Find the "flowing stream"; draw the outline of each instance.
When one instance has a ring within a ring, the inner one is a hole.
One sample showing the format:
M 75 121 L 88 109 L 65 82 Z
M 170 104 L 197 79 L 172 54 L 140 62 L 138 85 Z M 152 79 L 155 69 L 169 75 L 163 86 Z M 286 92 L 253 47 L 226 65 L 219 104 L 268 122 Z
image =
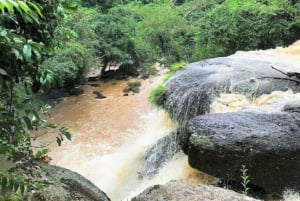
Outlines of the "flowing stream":
M 138 94 L 129 93 L 129 96 L 123 96 L 123 90 L 126 85 L 126 81 L 112 80 L 104 82 L 102 81 L 95 82 L 92 84 L 100 84 L 99 88 L 88 85 L 81 86 L 85 92 L 82 96 L 73 96 L 65 98 L 50 111 L 49 121 L 56 122 L 71 129 L 73 141 L 64 141 L 62 146 L 58 148 L 55 143 L 50 144 L 51 151 L 49 155 L 53 160 L 49 163 L 70 169 L 81 174 L 90 180 L 108 195 L 113 201 L 128 200 L 142 191 L 149 186 L 157 184 L 163 184 L 173 179 L 181 179 L 196 183 L 215 183 L 216 179 L 198 171 L 192 168 L 188 164 L 187 157 L 181 152 L 177 153 L 169 160 L 164 163 L 156 174 L 151 176 L 146 175 L 147 169 L 151 168 L 145 161 L 145 156 L 147 149 L 156 145 L 158 140 L 173 131 L 176 127 L 165 112 L 156 108 L 149 103 L 147 99 L 150 89 L 160 81 L 160 77 L 156 77 L 146 80 L 142 80 L 142 85 Z M 38 141 L 46 144 L 51 141 L 55 142 L 54 136 L 47 135 Z M 92 91 L 99 91 L 108 98 L 105 99 L 96 99 Z M 151 153 L 153 156 L 155 161 L 156 153 Z
M 180 152 L 171 154 L 172 158 L 163 162 L 156 174 L 149 176 L 145 173 L 150 168 L 145 159 L 147 150 L 154 146 L 159 146 L 158 140 L 170 134 L 176 127 L 165 112 L 153 107 L 147 100 L 150 89 L 159 83 L 162 77 L 158 77 L 142 80 L 142 85 L 138 94 L 129 94 L 129 96 L 123 96 L 123 90 L 126 85 L 126 81 L 115 80 L 94 82 L 100 87 L 95 87 L 88 85 L 81 86 L 85 91 L 84 95 L 67 97 L 53 108 L 49 120 L 70 128 L 73 137 L 73 141 L 64 141 L 62 146 L 58 148 L 55 143 L 50 144 L 51 151 L 49 155 L 53 159 L 50 163 L 76 171 L 90 180 L 106 193 L 113 201 L 128 200 L 150 186 L 156 184 L 162 184 L 174 179 L 180 179 L 192 182 L 209 184 L 217 182 L 217 179 L 200 172 L 190 167 L 184 154 Z M 268 95 L 264 95 L 253 100 L 248 100 L 245 96 L 238 94 L 222 94 L 214 100 L 211 106 L 211 112 L 229 112 L 241 110 L 263 110 L 268 112 L 280 111 L 285 104 L 291 101 L 300 102 L 300 95 L 289 91 L 284 92 L 274 92 Z M 299 64 L 299 57 L 300 51 L 298 43 L 287 49 L 279 48 L 268 51 L 256 51 L 250 52 L 254 57 L 279 61 L 289 61 L 292 67 Z M 47 135 L 39 139 L 39 143 L 55 142 L 54 136 Z M 96 99 L 92 91 L 100 91 L 108 98 L 104 99 Z M 156 157 L 159 161 L 160 153 L 152 153 L 151 160 Z M 163 151 L 163 147 L 157 147 L 157 152 Z M 236 54 L 244 54 L 243 51 Z

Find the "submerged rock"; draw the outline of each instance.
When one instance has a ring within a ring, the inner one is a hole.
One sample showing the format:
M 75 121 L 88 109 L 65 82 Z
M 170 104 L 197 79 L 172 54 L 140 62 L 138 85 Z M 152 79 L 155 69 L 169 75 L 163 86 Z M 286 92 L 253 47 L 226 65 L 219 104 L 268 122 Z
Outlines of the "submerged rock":
M 232 113 L 222 113 L 197 116 L 190 121 L 188 125 L 188 134 L 190 135 L 187 152 L 191 166 L 214 176 L 230 180 L 241 181 L 241 166 L 245 165 L 248 170 L 248 175 L 251 182 L 252 183 L 263 188 L 269 192 L 280 192 L 287 188 L 300 190 L 300 157 L 299 153 L 300 149 L 300 115 L 298 114 L 285 112 L 268 114 L 264 113 L 244 112 L 236 112 Z
M 161 138 L 153 145 L 147 149 L 145 154 L 146 168 L 144 175 L 148 177 L 153 177 L 159 170 L 164 164 L 164 163 L 172 158 L 180 149 L 180 148 L 176 139 L 176 132 L 172 132 L 172 133 L 166 136 Z
M 73 87 L 75 88 L 71 88 L 69 91 L 70 96 L 71 95 L 75 95 L 76 96 L 80 95 L 84 93 L 84 90 L 78 87 Z
M 30 195 L 28 195 L 28 199 L 32 201 L 65 201 L 69 200 L 76 201 L 110 201 L 106 194 L 88 180 L 82 176 L 77 173 L 67 169 L 47 164 L 32 162 L 33 161 L 28 161 L 19 163 L 16 167 L 11 170 L 14 172 L 20 174 L 32 181 L 36 181 L 45 184 L 45 187 L 35 192 Z
M 199 184 L 197 185 L 184 182 L 180 181 L 172 181 L 164 185 L 156 185 L 148 188 L 143 192 L 139 195 L 131 199 L 131 201 L 258 201 L 258 200 L 251 198 L 233 191 L 220 188 L 212 186 Z
M 105 96 L 100 92 L 98 91 L 93 91 L 93 95 L 94 94 L 97 96 L 95 98 L 100 99 L 104 99 L 107 97 Z

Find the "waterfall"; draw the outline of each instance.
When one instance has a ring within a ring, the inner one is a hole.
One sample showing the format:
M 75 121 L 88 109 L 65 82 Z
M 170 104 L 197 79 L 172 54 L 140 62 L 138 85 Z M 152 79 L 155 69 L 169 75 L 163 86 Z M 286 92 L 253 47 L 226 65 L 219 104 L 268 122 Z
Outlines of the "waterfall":
M 81 86 L 86 91 L 84 95 L 65 98 L 50 111 L 51 116 L 49 120 L 70 128 L 73 140 L 70 142 L 64 142 L 62 146 L 58 147 L 52 142 L 50 156 L 52 159 L 51 164 L 61 166 L 77 172 L 90 180 L 108 195 L 112 201 L 128 200 L 142 191 L 149 186 L 157 184 L 163 184 L 171 180 L 178 179 L 189 180 L 193 182 L 210 183 L 213 179 L 198 171 L 193 169 L 189 166 L 187 158 L 183 153 L 179 151 L 179 146 L 177 145 L 176 132 L 177 125 L 172 122 L 169 116 L 165 111 L 155 108 L 148 103 L 147 98 L 150 89 L 156 82 L 144 80 L 142 85 L 140 94 L 127 96 L 123 96 L 122 91 L 126 85 L 126 81 L 117 81 L 113 80 L 106 82 L 100 82 L 102 93 L 108 98 L 100 100 L 94 98 L 93 92 L 96 88 L 89 85 Z M 48 135 L 38 140 L 42 143 L 45 141 L 53 141 L 53 135 Z

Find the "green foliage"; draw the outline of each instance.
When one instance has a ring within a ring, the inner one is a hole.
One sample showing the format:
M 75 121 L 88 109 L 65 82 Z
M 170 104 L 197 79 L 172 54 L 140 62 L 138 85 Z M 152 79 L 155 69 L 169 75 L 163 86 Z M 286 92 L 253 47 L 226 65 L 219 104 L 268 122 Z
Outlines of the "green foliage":
M 65 17 L 60 25 L 56 28 L 54 38 L 51 43 L 55 47 L 51 57 L 45 60 L 41 65 L 40 72 L 50 72 L 51 70 L 55 83 L 47 87 L 58 87 L 75 85 L 73 83 L 81 82 L 84 78 L 85 74 L 89 68 L 100 66 L 100 60 L 97 56 L 96 48 L 98 43 L 94 29 L 96 23 L 94 18 L 97 14 L 97 9 L 88 9 L 77 7 L 76 11 L 70 11 Z
M 289 2 L 284 0 L 276 1 L 266 1 L 267 3 L 260 2 L 255 0 L 226 0 L 221 4 L 214 7 L 203 14 L 199 21 L 199 29 L 195 37 L 197 43 L 194 55 L 195 60 L 211 57 L 222 56 L 231 54 L 238 50 L 245 50 L 264 49 L 278 46 L 287 45 L 298 39 L 300 30 L 299 27 L 299 19 L 300 13 L 299 6 L 292 6 Z
M 22 201 L 22 196 L 17 194 L 18 193 L 6 193 L 6 194 L 5 196 L 1 195 L 0 196 L 0 201 Z
M 248 173 L 248 170 L 245 165 L 242 165 L 241 170 L 240 168 L 241 174 L 241 180 L 242 178 L 241 185 L 243 186 L 243 190 L 242 193 L 246 195 L 248 195 L 249 188 L 248 185 L 250 182 L 249 177 L 247 171 Z
M 135 25 L 132 21 L 131 13 L 127 12 L 121 7 L 116 7 L 112 9 L 107 13 L 97 16 L 98 23 L 95 29 L 96 33 L 98 36 L 100 57 L 102 58 L 103 62 L 103 72 L 108 65 L 108 64 L 112 64 L 116 65 L 124 63 L 132 63 L 135 65 L 136 62 L 135 47 L 132 37 L 135 32 Z
M 41 0 L 35 2 L 25 1 L 18 1 L 6 0 L 0 2 L 0 9 L 3 13 L 0 18 L 1 25 L 0 28 L 0 47 L 2 51 L 0 53 L 0 121 L 1 132 L 0 139 L 0 154 L 9 154 L 12 158 L 17 159 L 21 157 L 27 156 L 32 154 L 31 147 L 31 138 L 29 134 L 31 130 L 36 130 L 46 122 L 39 116 L 46 111 L 43 105 L 33 99 L 31 88 L 35 91 L 53 80 L 51 71 L 44 71 L 48 73 L 40 73 L 39 64 L 43 61 L 44 53 L 47 49 L 48 37 L 46 33 L 50 33 L 53 27 L 51 28 L 47 26 L 41 27 L 46 21 L 50 24 L 54 25 L 57 5 L 55 1 L 49 1 L 48 4 L 41 7 L 37 4 L 44 2 Z M 43 12 L 43 17 L 39 18 L 42 14 Z
M 39 159 L 48 154 L 49 153 L 49 149 L 45 148 L 46 149 L 38 150 L 34 157 L 35 159 Z
M 184 61 L 180 61 L 182 62 L 175 63 L 170 66 L 170 70 L 171 72 L 175 72 L 181 69 L 187 65 L 188 63 Z
M 44 186 L 45 185 L 39 182 L 33 182 L 29 180 L 22 176 L 10 173 L 6 173 L 0 172 L 0 184 L 1 194 L 4 195 L 6 200 L 17 201 L 17 200 L 21 200 L 21 196 L 23 196 L 26 192 L 30 192 L 33 190 L 39 190 L 43 188 Z
M 181 7 L 174 7 L 172 2 L 167 2 L 162 4 L 151 4 L 147 5 L 129 4 L 126 8 L 132 12 L 135 13 L 138 23 L 136 23 L 136 35 L 134 38 L 137 47 L 142 47 L 139 50 L 143 49 L 144 52 L 148 53 L 153 64 L 153 59 L 160 58 L 164 57 L 167 63 L 177 62 L 181 60 L 189 60 L 192 54 L 193 46 L 194 45 L 192 40 L 193 36 L 193 28 L 189 22 L 181 15 L 182 9 Z
M 149 100 L 151 103 L 156 105 L 157 106 L 162 107 L 164 103 L 165 99 L 166 88 L 162 85 L 158 85 L 158 86 L 151 90 L 149 98 Z

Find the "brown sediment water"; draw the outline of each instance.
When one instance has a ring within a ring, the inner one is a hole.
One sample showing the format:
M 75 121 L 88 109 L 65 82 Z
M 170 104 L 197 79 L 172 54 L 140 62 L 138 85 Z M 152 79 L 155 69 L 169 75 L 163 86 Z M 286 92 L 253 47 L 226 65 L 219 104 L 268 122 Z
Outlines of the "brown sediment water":
M 99 88 L 88 85 L 81 86 L 85 93 L 79 96 L 73 96 L 65 98 L 50 111 L 49 121 L 59 123 L 59 125 L 68 127 L 72 133 L 72 141 L 64 141 L 61 147 L 57 147 L 56 143 L 51 143 L 50 147 L 51 151 L 49 155 L 52 159 L 51 164 L 61 166 L 77 172 L 81 174 L 90 180 L 102 190 L 107 193 L 110 198 L 115 201 L 127 199 L 139 193 L 149 186 L 152 185 L 165 183 L 173 179 L 180 179 L 187 180 L 198 183 L 208 183 L 215 182 L 214 178 L 208 176 L 192 168 L 188 164 L 187 158 L 183 153 L 178 153 L 168 162 L 162 168 L 157 175 L 152 178 L 143 177 L 142 173 L 146 165 L 144 159 L 146 150 L 160 138 L 170 133 L 176 127 L 165 112 L 154 107 L 148 101 L 148 96 L 151 88 L 158 84 L 161 80 L 161 76 L 157 76 L 146 80 L 141 80 L 142 84 L 140 88 L 140 93 L 134 94 L 129 92 L 129 96 L 123 96 L 123 90 L 128 82 L 124 80 L 120 80 L 98 81 L 93 84 L 100 84 Z M 55 142 L 55 136 L 47 135 L 38 140 L 40 143 Z M 96 99 L 92 91 L 98 91 L 108 98 L 102 99 Z
M 126 200 L 137 194 L 150 185 L 162 184 L 174 179 L 181 179 L 197 183 L 216 183 L 216 179 L 194 169 L 188 165 L 187 157 L 181 153 L 177 153 L 171 160 L 166 163 L 154 177 L 150 178 L 144 177 L 142 173 L 145 166 L 144 156 L 147 148 L 155 143 L 160 138 L 168 134 L 176 127 L 165 112 L 152 106 L 147 100 L 150 89 L 160 82 L 161 77 L 156 77 L 141 81 L 142 85 L 138 94 L 129 93 L 129 96 L 123 96 L 123 90 L 127 82 L 123 80 L 98 81 L 99 87 L 94 87 L 87 85 L 81 86 L 85 91 L 84 95 L 67 97 L 50 111 L 51 116 L 48 120 L 70 128 L 73 140 L 64 142 L 60 148 L 54 143 L 50 144 L 51 151 L 49 155 L 54 159 L 50 163 L 76 171 L 89 179 L 107 194 L 113 201 Z M 211 113 L 248 110 L 280 111 L 284 105 L 292 101 L 300 102 L 300 95 L 291 91 L 275 92 L 261 96 L 253 100 L 248 99 L 242 94 L 222 94 L 214 100 L 211 106 Z M 300 65 L 300 44 L 296 43 L 288 48 L 278 48 L 265 51 L 240 52 L 236 54 L 248 54 L 256 58 L 275 60 L 279 62 L 286 62 L 289 67 L 299 71 Z M 96 99 L 92 91 L 99 91 L 108 98 L 102 99 Z M 49 141 L 55 141 L 55 137 L 48 135 L 42 137 L 38 142 Z

